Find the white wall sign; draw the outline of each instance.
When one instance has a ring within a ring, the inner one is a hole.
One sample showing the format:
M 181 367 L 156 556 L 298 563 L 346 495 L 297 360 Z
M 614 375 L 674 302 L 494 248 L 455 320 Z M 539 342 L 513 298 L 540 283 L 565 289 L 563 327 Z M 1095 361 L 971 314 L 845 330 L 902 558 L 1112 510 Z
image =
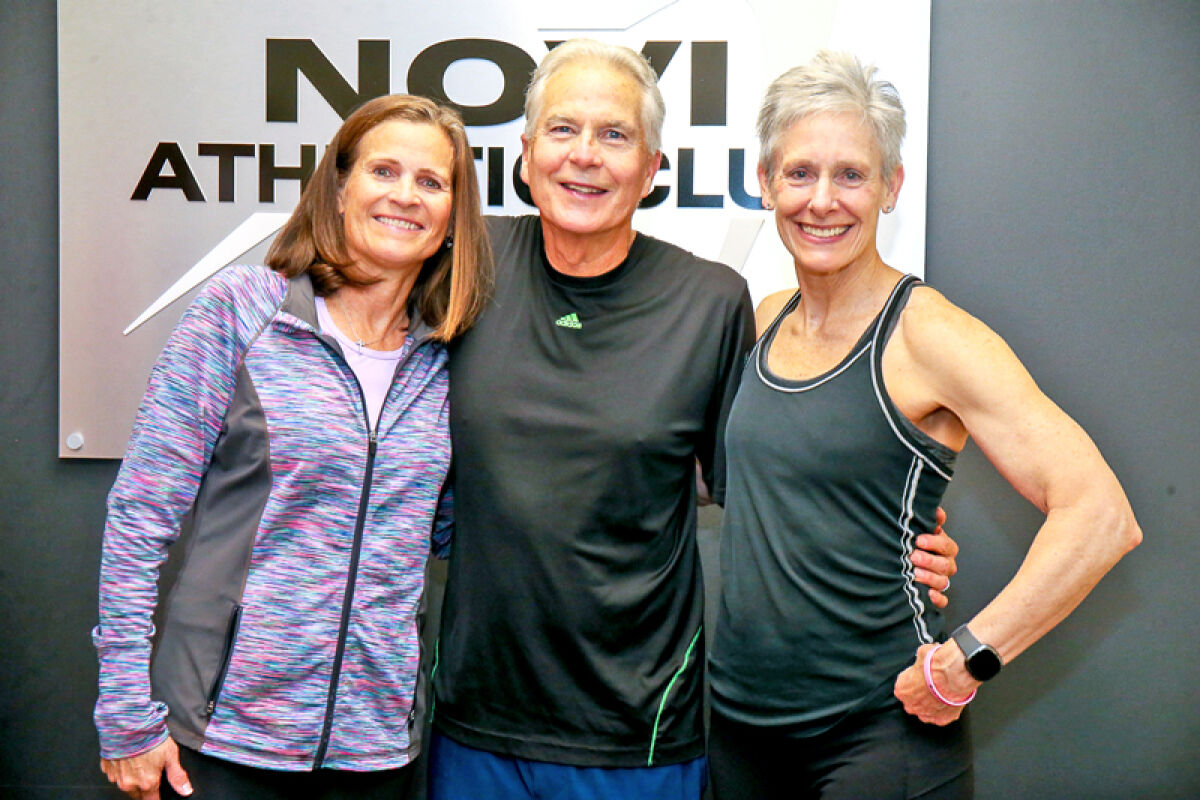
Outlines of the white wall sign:
M 848 0 L 620 0 L 599 6 L 527 0 L 466 0 L 457 4 L 340 3 L 305 0 L 211 0 L 198 4 L 134 0 L 100 6 L 80 0 L 58 3 L 60 120 L 60 456 L 121 458 L 150 366 L 196 285 L 230 261 L 260 262 L 268 239 L 298 200 L 302 177 L 310 173 L 340 122 L 356 104 L 378 94 L 406 91 L 440 97 L 461 107 L 468 129 L 487 213 L 530 213 L 513 170 L 520 152 L 522 91 L 529 71 L 554 42 L 580 35 L 621 43 L 646 53 L 658 72 L 668 108 L 663 141 L 666 168 L 657 176 L 654 206 L 637 212 L 635 227 L 742 270 L 756 299 L 794 282 L 792 266 L 766 213 L 758 209 L 753 122 L 762 93 L 771 79 L 824 46 L 850 50 L 875 63 L 900 92 L 908 112 L 909 131 L 904 150 L 906 181 L 897 213 L 883 219 L 880 234 L 884 258 L 899 269 L 923 273 L 930 1 Z

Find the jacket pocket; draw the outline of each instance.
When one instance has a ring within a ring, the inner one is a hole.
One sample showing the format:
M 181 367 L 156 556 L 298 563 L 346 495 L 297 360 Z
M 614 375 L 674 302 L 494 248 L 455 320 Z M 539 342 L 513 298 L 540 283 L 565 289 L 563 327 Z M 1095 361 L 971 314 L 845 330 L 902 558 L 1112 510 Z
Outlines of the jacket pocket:
M 205 711 L 206 715 L 211 717 L 215 709 L 227 673 L 238 631 L 243 607 L 238 603 L 232 609 L 229 620 L 219 669 L 209 689 Z

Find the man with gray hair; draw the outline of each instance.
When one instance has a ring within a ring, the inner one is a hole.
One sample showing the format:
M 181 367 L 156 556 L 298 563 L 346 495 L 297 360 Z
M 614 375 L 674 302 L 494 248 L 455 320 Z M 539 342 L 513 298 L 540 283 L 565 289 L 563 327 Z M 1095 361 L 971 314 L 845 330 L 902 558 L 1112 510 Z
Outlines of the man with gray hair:
M 696 461 L 712 499 L 723 502 L 722 438 L 725 422 L 755 330 L 747 284 L 733 270 L 637 232 L 630 220 L 659 168 L 663 102 L 650 64 L 628 48 L 574 39 L 553 49 L 534 73 L 527 96 L 521 172 L 540 215 L 489 220 L 498 273 L 491 307 L 451 351 L 451 410 L 456 528 L 434 674 L 435 699 L 430 785 L 433 800 L 552 797 L 696 799 L 704 788 L 702 583 L 696 542 Z

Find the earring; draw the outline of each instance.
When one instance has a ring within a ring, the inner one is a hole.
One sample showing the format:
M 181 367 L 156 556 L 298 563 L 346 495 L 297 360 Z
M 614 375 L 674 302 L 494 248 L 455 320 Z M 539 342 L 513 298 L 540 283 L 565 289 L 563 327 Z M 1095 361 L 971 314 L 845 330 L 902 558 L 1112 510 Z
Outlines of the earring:
M 774 205 L 767 201 L 762 201 L 761 204 L 764 210 L 770 211 L 774 210 Z
M 882 208 L 882 213 L 886 214 L 890 214 L 893 209 L 893 206 L 889 205 L 887 205 Z
M 444 244 L 445 249 L 452 249 L 454 243 L 454 239 L 453 234 L 448 234 L 445 239 Z

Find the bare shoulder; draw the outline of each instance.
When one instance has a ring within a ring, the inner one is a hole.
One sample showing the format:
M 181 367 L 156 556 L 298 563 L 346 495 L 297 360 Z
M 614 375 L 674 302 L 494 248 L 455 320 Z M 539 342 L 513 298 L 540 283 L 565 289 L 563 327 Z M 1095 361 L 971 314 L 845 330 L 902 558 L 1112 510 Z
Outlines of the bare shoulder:
M 957 410 L 958 403 L 969 397 L 976 398 L 994 389 L 1027 390 L 1032 388 L 1032 381 L 1007 343 L 983 322 L 947 299 L 938 291 L 926 286 L 915 287 L 898 323 L 893 339 L 898 363 L 907 364 L 931 386 L 936 387 L 946 405 Z
M 980 320 L 952 302 L 931 286 L 922 285 L 914 288 L 897 326 L 897 333 L 915 357 L 954 353 L 966 354 L 996 348 L 1008 352 L 1008 347 L 999 336 Z
M 757 334 L 761 336 L 766 329 L 792 297 L 795 293 L 796 289 L 786 289 L 769 295 L 761 300 L 755 312 Z

